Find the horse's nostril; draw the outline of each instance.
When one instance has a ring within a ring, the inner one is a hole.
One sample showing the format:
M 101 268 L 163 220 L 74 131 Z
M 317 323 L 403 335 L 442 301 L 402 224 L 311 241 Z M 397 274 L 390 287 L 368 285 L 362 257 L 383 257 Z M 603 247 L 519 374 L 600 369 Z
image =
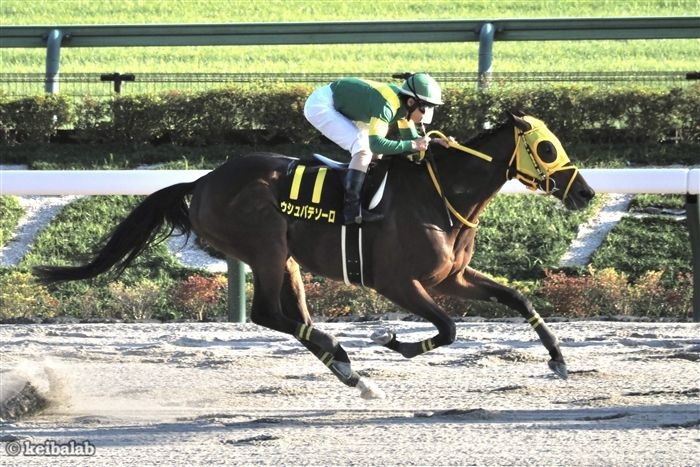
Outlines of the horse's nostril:
M 595 192 L 592 190 L 581 190 L 580 194 L 582 198 L 587 199 L 585 200 L 590 200 L 595 196 Z

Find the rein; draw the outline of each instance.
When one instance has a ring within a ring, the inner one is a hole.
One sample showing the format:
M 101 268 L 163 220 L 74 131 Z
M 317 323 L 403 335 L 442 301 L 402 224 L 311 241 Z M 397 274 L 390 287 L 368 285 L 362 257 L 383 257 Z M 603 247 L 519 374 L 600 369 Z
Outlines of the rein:
M 475 228 L 480 224 L 478 219 L 474 222 L 470 221 L 460 214 L 446 198 L 442 191 L 433 163 L 430 161 L 426 166 L 432 181 L 439 195 L 442 197 L 447 208 L 452 215 L 463 224 L 470 228 Z M 448 142 L 449 146 L 456 149 L 484 160 L 488 162 L 492 162 L 493 158 L 483 153 L 467 147 L 449 139 L 441 132 L 437 130 L 432 130 L 426 133 L 426 136 L 436 135 Z M 423 160 L 425 157 L 426 151 L 421 151 L 419 155 L 419 160 Z
M 548 194 L 557 189 L 556 184 L 550 185 L 551 176 L 557 172 L 565 170 L 573 170 L 574 172 L 566 188 L 562 199 L 566 198 L 579 170 L 573 165 L 561 144 L 554 134 L 539 120 L 528 116 L 523 117 L 533 126 L 530 130 L 523 132 L 516 127 L 514 129 L 515 148 L 506 170 L 506 180 L 516 178 L 530 190 L 535 191 L 540 188 Z M 448 211 L 448 218 L 450 213 L 463 224 L 471 229 L 479 226 L 479 220 L 472 222 L 462 216 L 446 198 L 441 187 L 434 162 L 431 157 L 426 158 L 426 151 L 421 151 L 411 159 L 418 163 L 427 159 L 426 167 L 437 193 L 441 196 Z M 428 136 L 436 135 L 446 141 L 450 147 L 479 158 L 490 163 L 493 159 L 491 156 L 460 144 L 447 138 L 443 133 L 437 130 L 431 130 L 424 135 Z M 539 158 L 536 151 L 538 143 L 543 140 L 548 141 L 557 148 L 557 157 L 553 162 L 548 163 Z
M 462 145 L 456 142 L 451 140 L 441 132 L 437 130 L 432 130 L 428 132 L 427 131 L 426 136 L 437 135 L 444 140 L 448 142 L 449 146 L 456 149 L 487 161 L 488 162 L 492 162 L 493 158 L 486 154 Z M 421 151 L 420 159 L 422 160 L 425 154 L 425 151 Z

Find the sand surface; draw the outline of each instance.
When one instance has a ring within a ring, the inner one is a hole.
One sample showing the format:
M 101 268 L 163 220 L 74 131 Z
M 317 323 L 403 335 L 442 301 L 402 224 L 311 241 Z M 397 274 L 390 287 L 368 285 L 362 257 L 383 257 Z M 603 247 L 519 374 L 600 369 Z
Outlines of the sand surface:
M 52 401 L 50 408 L 33 417 L 2 425 L 0 459 L 2 465 L 473 465 L 645 465 L 696 466 L 700 457 L 700 326 L 696 324 L 582 321 L 553 323 L 569 365 L 569 381 L 558 380 L 547 368 L 547 354 L 527 325 L 517 322 L 459 322 L 457 343 L 410 360 L 372 343 L 368 336 L 380 326 L 393 326 L 404 340 L 420 340 L 435 334 L 430 324 L 394 321 L 390 322 L 322 323 L 318 326 L 335 334 L 353 359 L 353 366 L 387 393 L 386 400 L 363 400 L 356 389 L 343 386 L 327 369 L 292 338 L 253 325 L 224 323 L 0 325 L 0 374 L 3 392 L 25 377 Z M 6 449 L 12 443 L 44 443 L 47 439 L 59 443 L 88 441 L 96 447 L 92 458 L 7 456 Z

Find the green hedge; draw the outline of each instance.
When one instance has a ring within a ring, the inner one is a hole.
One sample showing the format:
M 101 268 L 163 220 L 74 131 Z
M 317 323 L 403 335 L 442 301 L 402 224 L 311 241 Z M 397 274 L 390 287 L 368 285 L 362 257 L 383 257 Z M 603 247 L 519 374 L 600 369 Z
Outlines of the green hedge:
M 171 92 L 149 95 L 122 96 L 101 100 L 92 97 L 70 98 L 59 96 L 44 96 L 19 99 L 0 96 L 0 129 L 5 143 L 46 141 L 61 128 L 73 129 L 75 138 L 82 142 L 116 142 L 147 143 L 161 140 L 184 145 L 216 144 L 242 140 L 257 143 L 282 140 L 298 143 L 307 143 L 317 138 L 317 133 L 303 117 L 304 101 L 313 88 L 309 86 L 279 84 L 262 87 L 246 85 L 201 92 Z M 522 109 L 542 119 L 565 141 L 657 142 L 671 136 L 686 141 L 700 141 L 700 114 L 697 110 L 700 99 L 700 85 L 668 89 L 638 87 L 602 88 L 586 86 L 550 86 L 540 89 L 520 88 L 480 93 L 472 89 L 449 87 L 445 89 L 445 106 L 438 111 L 433 126 L 463 141 L 474 136 L 484 118 L 496 122 L 502 119 L 504 110 Z
M 14 142 L 18 136 L 27 141 L 36 142 L 48 141 L 50 137 L 56 134 L 58 128 L 72 123 L 74 119 L 72 112 L 74 105 L 67 99 L 61 96 L 47 95 L 19 99 L 15 100 L 4 97 L 0 100 L 0 131 L 5 142 Z

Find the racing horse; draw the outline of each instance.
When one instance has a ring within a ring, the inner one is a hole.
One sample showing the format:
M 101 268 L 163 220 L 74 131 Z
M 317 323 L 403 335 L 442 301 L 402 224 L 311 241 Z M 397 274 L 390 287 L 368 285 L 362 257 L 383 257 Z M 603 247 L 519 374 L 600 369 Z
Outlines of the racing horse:
M 432 143 L 427 154 L 415 155 L 414 161 L 393 157 L 381 205 L 386 206 L 384 220 L 362 226 L 363 283 L 399 306 L 431 322 L 437 329 L 437 335 L 419 342 L 404 342 L 392 331 L 384 328 L 371 335 L 373 341 L 410 358 L 452 343 L 456 337 L 456 323 L 433 301 L 432 294 L 498 302 L 518 311 L 534 329 L 550 356 L 549 366 L 559 378 L 567 378 L 567 368 L 557 338 L 522 293 L 498 283 L 470 267 L 479 217 L 506 181 L 516 178 L 533 190 L 539 189 L 560 199 L 568 209 L 583 209 L 596 195 L 573 164 L 556 136 L 540 120 L 521 112 L 509 113 L 504 122 L 462 145 L 449 139 L 449 147 Z M 232 158 L 197 181 L 169 186 L 146 197 L 112 232 L 90 261 L 80 266 L 37 266 L 33 272 L 44 283 L 92 278 L 109 270 L 119 275 L 146 247 L 163 240 L 176 231 L 189 235 L 192 231 L 227 256 L 249 264 L 255 283 L 250 319 L 257 324 L 293 336 L 327 366 L 341 382 L 359 389 L 363 398 L 376 398 L 385 395 L 375 384 L 352 369 L 349 356 L 334 336 L 314 326 L 306 304 L 300 269 L 340 281 L 344 276 L 341 260 L 341 237 L 345 232 L 339 224 L 310 222 L 286 215 L 280 207 L 293 165 L 300 160 L 278 154 L 258 152 Z

